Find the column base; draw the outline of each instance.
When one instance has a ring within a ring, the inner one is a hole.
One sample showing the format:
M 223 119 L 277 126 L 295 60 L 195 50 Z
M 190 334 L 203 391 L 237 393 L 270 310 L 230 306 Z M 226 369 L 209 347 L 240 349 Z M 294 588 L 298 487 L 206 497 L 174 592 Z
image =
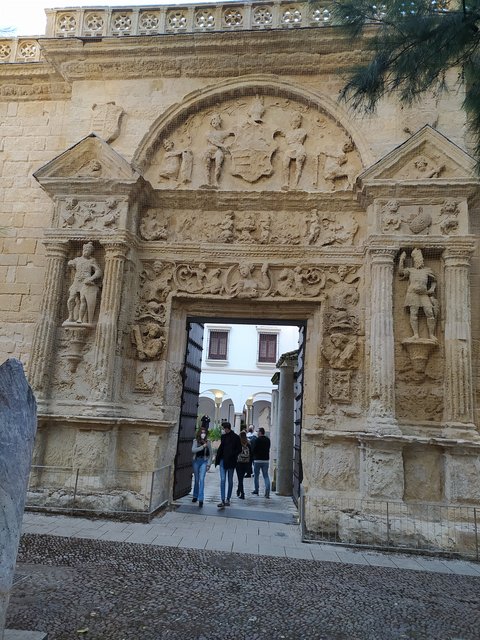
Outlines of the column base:
M 451 423 L 446 423 L 442 431 L 442 436 L 450 439 L 459 440 L 466 440 L 480 442 L 480 434 L 475 424 L 471 423 L 461 423 L 449 422 Z

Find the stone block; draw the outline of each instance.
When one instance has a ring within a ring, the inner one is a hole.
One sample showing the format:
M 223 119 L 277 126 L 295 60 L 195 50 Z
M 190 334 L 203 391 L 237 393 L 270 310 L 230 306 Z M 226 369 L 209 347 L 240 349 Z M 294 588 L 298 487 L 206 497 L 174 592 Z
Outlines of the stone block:
M 9 253 L 18 255 L 19 254 L 34 254 L 36 247 L 37 243 L 37 239 L 33 238 L 5 238 L 3 246 L 3 252 L 8 254 Z
M 18 630 L 6 629 L 4 633 L 3 640 L 48 640 L 48 634 L 44 632 L 36 631 Z
M 418 445 L 405 447 L 403 452 L 405 475 L 405 488 L 404 497 L 406 501 L 411 500 L 429 502 L 438 502 L 443 500 L 444 496 L 443 488 L 444 484 L 443 451 L 439 448 Z

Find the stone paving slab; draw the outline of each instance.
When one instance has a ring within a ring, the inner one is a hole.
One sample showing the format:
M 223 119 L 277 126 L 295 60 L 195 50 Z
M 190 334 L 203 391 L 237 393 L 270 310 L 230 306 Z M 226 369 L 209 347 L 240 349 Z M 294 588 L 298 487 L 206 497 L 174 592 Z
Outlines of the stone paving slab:
M 278 557 L 256 554 L 242 545 L 238 552 L 202 549 L 198 550 L 163 545 L 119 543 L 96 540 L 27 534 L 22 537 L 18 558 L 20 575 L 29 575 L 12 590 L 7 623 L 10 628 L 48 629 L 49 640 L 72 640 L 83 636 L 91 640 L 462 640 L 478 640 L 480 624 L 480 577 L 375 566 L 340 562 L 341 550 L 335 551 L 331 545 L 303 545 L 302 549 L 331 558 L 327 561 L 284 557 L 277 548 Z M 343 553 L 361 558 L 366 554 L 344 549 Z M 368 553 L 370 563 L 377 554 Z M 77 630 L 89 629 L 81 636 Z
M 48 636 L 45 632 L 32 631 L 18 630 L 6 629 L 3 636 L 3 640 L 47 640 Z

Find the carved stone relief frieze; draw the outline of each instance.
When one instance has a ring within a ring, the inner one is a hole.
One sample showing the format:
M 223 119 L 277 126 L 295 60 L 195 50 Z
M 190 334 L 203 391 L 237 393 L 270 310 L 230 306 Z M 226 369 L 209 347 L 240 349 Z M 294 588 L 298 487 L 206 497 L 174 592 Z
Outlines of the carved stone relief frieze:
M 348 212 L 326 213 L 314 209 L 306 213 L 300 212 L 291 213 L 286 211 L 270 212 L 245 211 L 203 212 L 201 216 L 193 215 L 191 211 L 176 211 L 174 216 L 167 215 L 162 210 L 148 209 L 142 217 L 139 226 L 139 234 L 144 240 L 173 242 L 179 242 L 227 244 L 295 245 L 314 246 L 321 248 L 352 246 L 357 242 L 356 238 L 359 228 L 359 224 L 354 214 Z
M 76 229 L 113 230 L 117 228 L 120 215 L 120 202 L 114 198 L 109 198 L 103 201 L 97 200 L 81 200 L 72 197 L 65 200 L 61 207 L 60 221 L 61 227 Z
M 428 235 L 454 235 L 462 231 L 467 233 L 467 218 L 466 203 L 451 198 L 447 198 L 437 203 L 431 203 L 427 202 L 421 205 L 415 205 L 395 199 L 389 200 L 380 204 L 378 213 L 381 232 L 389 234 Z
M 290 99 L 261 95 L 251 95 L 226 100 L 210 109 L 201 110 L 189 116 L 166 136 L 159 139 L 151 164 L 145 175 L 155 188 L 163 188 L 244 190 L 250 184 L 268 190 L 340 191 L 352 189 L 355 179 L 362 167 L 360 156 L 350 136 L 330 115 L 318 109 Z

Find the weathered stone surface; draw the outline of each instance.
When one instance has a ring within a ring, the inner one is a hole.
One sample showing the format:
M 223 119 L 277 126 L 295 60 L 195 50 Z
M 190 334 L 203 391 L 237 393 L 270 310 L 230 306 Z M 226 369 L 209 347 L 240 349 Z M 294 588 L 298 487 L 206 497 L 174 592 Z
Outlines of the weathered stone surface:
M 10 591 L 12 585 L 15 563 L 20 535 L 29 472 L 31 463 L 36 426 L 36 402 L 32 391 L 25 377 L 22 364 L 18 360 L 9 359 L 0 366 L 0 638 L 3 634 Z

